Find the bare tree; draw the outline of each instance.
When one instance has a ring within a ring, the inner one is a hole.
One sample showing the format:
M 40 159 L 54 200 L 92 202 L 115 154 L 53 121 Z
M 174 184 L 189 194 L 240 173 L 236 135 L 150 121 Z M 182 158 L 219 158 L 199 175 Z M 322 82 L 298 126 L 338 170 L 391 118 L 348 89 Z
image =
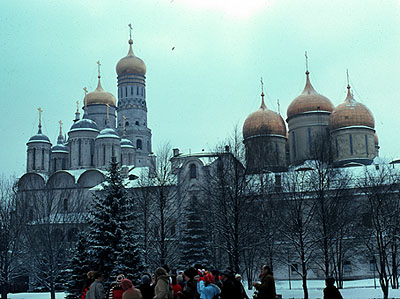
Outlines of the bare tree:
M 178 249 L 178 243 L 176 226 L 178 209 L 180 205 L 177 186 L 177 180 L 176 176 L 173 172 L 171 159 L 172 157 L 172 150 L 169 144 L 164 144 L 157 153 L 157 162 L 154 170 L 152 174 L 141 182 L 142 187 L 148 188 L 142 191 L 148 192 L 141 199 L 146 201 L 150 197 L 152 202 L 151 207 L 151 222 L 144 222 L 143 225 L 150 226 L 145 230 L 150 231 L 148 243 L 153 250 L 153 253 L 149 259 L 148 263 L 158 266 L 168 263 L 172 265 L 176 264 L 179 258 Z M 142 208 L 147 209 L 147 202 L 143 202 Z
M 17 207 L 15 188 L 15 178 L 7 178 L 1 175 L 0 180 L 0 282 L 1 298 L 7 299 L 7 295 L 9 291 L 9 286 L 12 280 L 20 275 L 22 269 L 18 266 L 17 260 L 21 259 L 24 253 L 21 244 L 21 237 L 24 221 L 24 215 L 16 215 Z
M 364 236 L 365 244 L 370 253 L 376 260 L 375 266 L 379 276 L 379 280 L 384 297 L 388 299 L 390 282 L 397 276 L 398 254 L 397 250 L 398 246 L 399 238 L 398 234 L 399 226 L 398 216 L 400 212 L 400 203 L 398 195 L 399 182 L 399 176 L 395 169 L 385 165 L 381 165 L 374 169 L 366 170 L 364 178 L 359 181 L 359 187 L 363 192 L 366 198 L 363 202 L 364 210 L 364 217 L 368 217 L 371 221 L 364 232 Z M 395 283 L 395 288 L 398 284 L 399 283 Z
M 281 227 L 280 231 L 291 257 L 299 261 L 301 268 L 295 269 L 302 279 L 302 284 L 304 295 L 304 299 L 308 299 L 307 277 L 310 263 L 314 257 L 316 240 L 315 235 L 315 226 L 313 219 L 316 209 L 316 203 L 309 190 L 310 182 L 310 177 L 308 172 L 289 172 L 284 176 L 283 180 L 282 207 L 283 212 L 280 217 L 281 221 Z M 284 262 L 286 259 L 282 259 Z
M 30 269 L 31 281 L 34 285 L 41 286 L 49 290 L 51 295 L 51 299 L 55 299 L 55 290 L 60 287 L 61 276 L 67 265 L 68 257 L 68 248 L 72 246 L 74 239 L 79 227 L 83 223 L 82 212 L 82 195 L 79 189 L 68 187 L 60 176 L 40 189 L 35 189 L 35 186 L 22 186 L 25 190 L 21 193 L 22 199 L 21 203 L 29 210 L 25 225 L 24 242 Z M 19 211 L 23 210 L 21 205 Z

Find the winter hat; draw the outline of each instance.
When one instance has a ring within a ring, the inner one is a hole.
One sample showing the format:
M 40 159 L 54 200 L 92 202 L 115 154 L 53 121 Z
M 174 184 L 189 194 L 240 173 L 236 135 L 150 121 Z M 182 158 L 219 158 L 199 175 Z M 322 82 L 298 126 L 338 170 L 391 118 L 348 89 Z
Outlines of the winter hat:
M 141 283 L 144 284 L 151 284 L 151 278 L 147 275 L 143 275 L 141 278 Z
M 119 274 L 116 279 L 117 284 L 118 283 L 121 283 L 122 280 L 126 278 L 125 277 L 124 274 Z
M 121 285 L 124 290 L 126 290 L 132 287 L 133 287 L 132 281 L 128 279 L 124 279 L 121 281 Z
M 242 278 L 240 274 L 236 274 L 235 277 L 235 279 L 241 279 Z
M 215 279 L 213 275 L 211 273 L 207 273 L 205 276 L 205 279 L 206 283 L 210 284 L 215 283 Z

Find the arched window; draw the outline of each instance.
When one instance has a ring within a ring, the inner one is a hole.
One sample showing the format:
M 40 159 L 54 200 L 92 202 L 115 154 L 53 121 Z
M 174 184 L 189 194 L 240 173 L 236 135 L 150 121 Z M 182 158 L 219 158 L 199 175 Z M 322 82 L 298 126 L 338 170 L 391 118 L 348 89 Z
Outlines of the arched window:
M 137 139 L 136 144 L 136 148 L 141 150 L 142 148 L 142 140 L 141 139 Z
M 136 94 L 139 95 L 139 86 L 137 86 Z
M 192 179 L 197 178 L 197 168 L 195 164 L 190 164 L 190 178 Z
M 36 166 L 36 148 L 33 148 L 33 152 L 32 157 L 33 155 L 32 164 L 32 169 L 35 170 Z
M 129 126 L 129 122 L 127 120 L 125 123 L 125 126 Z
M 45 151 L 46 150 L 42 149 L 42 158 L 41 165 L 42 163 L 41 169 L 45 170 L 43 169 L 45 169 L 44 165 L 45 165 L 44 161 L 45 163 Z
M 63 202 L 63 208 L 66 213 L 68 210 L 68 200 L 66 197 Z
M 350 150 L 350 154 L 353 155 L 353 144 L 352 135 L 349 135 Z
M 135 125 L 139 126 L 139 121 L 137 121 L 136 120 Z

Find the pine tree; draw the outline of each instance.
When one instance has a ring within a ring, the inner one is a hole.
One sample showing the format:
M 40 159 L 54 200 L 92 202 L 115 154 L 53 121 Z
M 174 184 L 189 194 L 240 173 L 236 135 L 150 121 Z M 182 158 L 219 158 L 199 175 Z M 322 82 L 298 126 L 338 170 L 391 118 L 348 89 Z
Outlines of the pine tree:
M 205 230 L 205 227 L 201 219 L 200 206 L 198 201 L 196 197 L 192 197 L 189 202 L 189 205 L 186 210 L 187 211 L 185 216 L 186 222 L 184 230 L 182 234 L 182 266 L 187 267 L 196 264 L 208 265 L 208 253 L 206 252 L 207 244 L 205 244 L 209 239 Z
M 69 299 L 81 298 L 82 293 L 85 287 L 87 287 L 87 273 L 91 270 L 89 264 L 89 258 L 87 250 L 87 235 L 83 232 L 78 235 L 78 240 L 71 259 L 69 269 L 63 272 L 63 276 L 65 279 L 65 289 L 68 294 L 66 298 Z
M 127 192 L 125 188 L 118 163 L 113 161 L 106 177 L 103 192 L 95 197 L 93 208 L 90 212 L 88 242 L 89 240 L 89 253 L 92 263 L 92 268 L 103 273 L 105 284 L 108 285 L 108 279 L 121 273 L 128 277 L 137 271 L 141 271 L 141 260 L 136 241 L 133 235 L 133 210 L 132 199 L 127 196 Z M 130 274 L 124 272 L 130 272 Z

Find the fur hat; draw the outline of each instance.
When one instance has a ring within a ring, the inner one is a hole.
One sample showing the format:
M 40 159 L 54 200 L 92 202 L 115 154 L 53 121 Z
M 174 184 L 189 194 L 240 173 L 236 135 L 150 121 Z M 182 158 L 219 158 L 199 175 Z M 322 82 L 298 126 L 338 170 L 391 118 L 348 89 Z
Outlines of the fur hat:
M 124 279 L 121 281 L 121 285 L 124 290 L 126 290 L 132 287 L 133 287 L 132 281 L 128 279 Z

